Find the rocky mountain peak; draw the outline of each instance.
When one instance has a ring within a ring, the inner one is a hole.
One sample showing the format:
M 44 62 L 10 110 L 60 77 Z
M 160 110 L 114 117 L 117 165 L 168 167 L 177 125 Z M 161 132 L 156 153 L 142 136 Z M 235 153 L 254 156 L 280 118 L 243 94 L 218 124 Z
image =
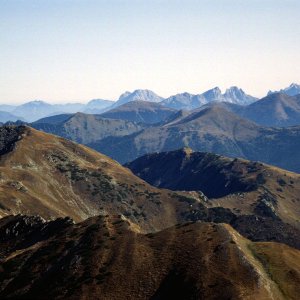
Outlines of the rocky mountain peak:
M 219 99 L 222 98 L 222 93 L 219 87 L 215 87 L 215 88 L 209 90 L 203 93 L 202 95 L 209 100 Z
M 293 84 L 289 84 L 291 85 L 287 87 L 278 91 L 270 91 L 269 90 L 268 95 L 280 92 L 281 93 L 283 93 L 290 96 L 294 96 L 300 94 L 300 85 L 295 83 L 291 83 Z

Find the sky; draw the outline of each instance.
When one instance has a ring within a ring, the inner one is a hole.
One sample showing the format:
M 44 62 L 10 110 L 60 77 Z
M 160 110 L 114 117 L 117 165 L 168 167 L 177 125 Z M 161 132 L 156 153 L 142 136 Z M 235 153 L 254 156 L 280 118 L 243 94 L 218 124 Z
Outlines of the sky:
M 224 90 L 231 86 L 239 86 L 252 96 L 263 97 L 269 89 L 276 90 L 283 88 L 294 82 L 300 83 L 300 0 L 184 0 L 180 1 L 172 0 L 123 1 L 111 0 L 105 1 L 97 0 L 0 0 L 0 103 L 13 104 L 39 99 L 54 103 L 67 102 L 85 102 L 97 98 L 116 100 L 123 91 L 139 89 L 149 89 L 164 97 L 187 91 L 196 94 L 217 86 Z

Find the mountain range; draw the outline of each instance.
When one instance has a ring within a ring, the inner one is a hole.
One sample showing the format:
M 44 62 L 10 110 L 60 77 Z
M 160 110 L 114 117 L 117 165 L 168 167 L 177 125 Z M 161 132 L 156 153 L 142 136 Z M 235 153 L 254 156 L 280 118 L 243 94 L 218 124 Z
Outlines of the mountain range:
M 0 127 L 0 299 L 237 299 L 289 299 L 298 300 L 300 280 L 300 105 L 299 86 L 293 85 L 278 92 L 271 92 L 259 101 L 234 86 L 223 94 L 218 87 L 198 95 L 183 93 L 164 99 L 148 89 L 123 93 L 116 102 L 96 99 L 86 104 L 51 105 L 39 100 L 16 107 L 8 105 L 0 105 L 0 116 L 3 122 Z M 25 121 L 38 119 L 29 123 Z
M 300 85 L 295 83 L 292 83 L 291 85 L 285 88 L 280 90 L 281 91 L 270 91 L 269 90 L 268 95 L 273 93 L 277 93 L 278 92 L 283 93 L 287 95 L 292 96 L 299 95 L 300 93 Z
M 299 205 L 300 178 L 297 174 L 260 163 L 225 157 L 207 153 L 198 153 L 186 148 L 172 152 L 148 155 L 129 164 L 125 167 L 108 157 L 87 147 L 53 135 L 25 126 L 0 126 L 0 299 L 36 299 L 42 297 L 48 299 L 93 299 L 101 297 L 112 299 L 202 299 L 224 299 L 224 294 L 227 298 L 242 299 L 254 297 L 258 298 L 297 299 L 300 274 L 299 256 L 300 242 Z M 89 130 L 90 115 L 80 114 L 64 116 L 63 120 L 82 124 Z M 149 184 L 151 176 L 154 180 L 153 184 L 163 187 L 169 180 L 169 189 L 162 189 Z M 131 168 L 140 178 L 132 173 L 127 167 Z M 94 124 L 99 120 L 91 119 Z
M 112 136 L 87 144 L 91 147 L 117 160 L 122 163 L 128 162 L 148 153 L 174 150 L 184 147 L 189 147 L 196 151 L 200 151 L 211 152 L 224 155 L 231 157 L 239 157 L 253 160 L 257 160 L 296 172 L 300 171 L 298 148 L 300 147 L 300 126 L 282 128 L 266 127 L 258 125 L 246 119 L 240 117 L 222 107 L 214 106 L 187 114 L 177 114 L 177 118 L 175 117 L 165 124 L 149 127 L 130 135 L 120 137 Z
M 39 100 L 31 101 L 24 104 L 18 106 L 14 106 L 0 105 L 1 114 L 0 115 L 0 122 L 5 122 L 9 121 L 22 120 L 29 122 L 32 122 L 45 117 L 67 113 L 85 112 L 88 113 L 100 113 L 102 112 L 113 103 L 113 101 L 97 99 L 95 99 L 85 104 L 78 103 L 58 104 L 50 104 L 46 102 Z
M 208 103 L 221 102 L 226 102 L 241 105 L 248 105 L 258 100 L 258 98 L 248 95 L 241 89 L 237 87 L 232 87 L 228 89 L 222 94 L 221 89 L 217 87 L 200 94 L 195 95 L 186 92 L 165 98 L 159 96 L 152 91 L 139 89 L 132 92 L 125 92 L 115 101 L 99 99 L 90 100 L 87 104 L 78 103 L 58 104 L 50 104 L 41 100 L 31 101 L 18 106 L 8 105 L 0 105 L 0 122 L 4 123 L 9 121 L 24 120 L 22 121 L 32 122 L 42 118 L 54 115 L 80 112 L 92 114 L 100 114 L 127 103 L 141 101 L 159 103 L 168 108 L 190 110 L 196 109 Z M 280 91 L 282 93 L 293 96 L 300 93 L 299 90 L 299 85 L 293 83 L 291 86 Z M 274 92 L 269 92 L 270 94 Z
M 236 158 L 232 159 L 214 154 L 199 152 L 195 152 L 188 148 L 180 150 L 150 154 L 141 157 L 125 165 L 131 169 L 133 173 L 152 185 L 173 190 L 190 191 L 202 191 L 212 202 L 212 206 L 229 208 L 234 211 L 242 211 L 251 214 L 256 214 L 275 218 L 279 218 L 285 222 L 300 228 L 299 218 L 300 210 L 297 203 L 300 203 L 300 175 L 296 174 L 258 162 L 254 162 Z
M 241 89 L 237 87 L 232 87 L 226 90 L 223 95 L 219 87 L 209 90 L 202 94 L 195 95 L 187 93 L 178 94 L 170 97 L 161 102 L 162 104 L 168 107 L 179 109 L 185 109 L 190 110 L 198 108 L 208 103 L 215 102 L 226 102 L 238 104 L 245 105 L 249 104 L 258 100 L 257 98 L 248 95 Z
M 115 159 L 122 163 L 129 162 L 140 156 L 148 153 L 173 150 L 187 146 L 196 151 L 206 151 L 233 157 L 239 157 L 253 160 L 257 160 L 296 172 L 300 172 L 298 153 L 300 129 L 300 118 L 298 106 L 298 96 L 292 97 L 282 94 L 273 94 L 248 106 L 243 107 L 235 104 L 223 102 L 206 105 L 199 109 L 191 111 L 178 111 L 166 108 L 157 103 L 143 101 L 127 103 L 101 115 L 89 115 L 81 113 L 66 115 L 60 115 L 40 120 L 31 124 L 32 127 L 82 143 Z M 299 125 L 291 127 L 273 127 L 279 125 Z M 246 115 L 249 119 L 253 118 L 257 123 L 247 119 Z M 154 124 L 150 122 L 159 122 Z
M 96 215 L 116 214 L 125 216 L 140 232 L 150 232 L 163 229 L 181 222 L 198 220 L 228 223 L 248 238 L 259 241 L 272 240 L 285 243 L 300 249 L 300 226 L 297 220 L 299 213 L 298 205 L 299 175 L 282 170 L 274 171 L 268 167 L 237 161 L 231 170 L 227 167 L 228 161 L 215 164 L 216 159 L 213 155 L 208 158 L 215 174 L 219 172 L 220 168 L 227 169 L 229 185 L 238 177 L 242 190 L 231 190 L 230 195 L 236 200 L 228 201 L 229 193 L 222 193 L 216 198 L 219 204 L 215 205 L 212 192 L 219 185 L 216 181 L 207 186 L 206 195 L 201 191 L 190 191 L 184 192 L 161 189 L 152 186 L 131 173 L 131 171 L 104 155 L 76 143 L 23 126 L 4 126 L 0 132 L 1 177 L 0 190 L 0 216 L 4 217 L 13 214 L 39 215 L 47 220 L 60 217 L 70 217 L 77 222 Z M 235 192 L 244 192 L 246 203 L 242 204 L 239 193 L 235 197 Z M 256 177 L 261 179 L 259 186 L 254 184 Z M 178 164 L 175 159 L 172 164 Z M 241 169 L 240 173 L 234 169 Z M 281 191 L 275 189 L 280 187 Z
M 264 98 L 249 105 L 243 106 L 226 102 L 218 103 L 211 103 L 207 105 L 201 106 L 204 108 L 214 106 L 219 106 L 233 112 L 241 117 L 252 121 L 259 125 L 277 127 L 282 127 L 295 126 L 300 124 L 300 95 L 293 96 L 289 96 L 285 94 L 281 93 L 272 93 Z

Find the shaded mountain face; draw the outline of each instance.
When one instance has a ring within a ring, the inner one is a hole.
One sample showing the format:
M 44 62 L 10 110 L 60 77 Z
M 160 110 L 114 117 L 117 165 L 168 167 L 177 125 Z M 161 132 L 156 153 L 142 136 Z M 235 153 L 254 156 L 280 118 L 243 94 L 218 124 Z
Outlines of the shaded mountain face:
M 237 87 L 232 87 L 226 90 L 223 95 L 220 88 L 216 87 L 201 94 L 195 95 L 187 93 L 178 94 L 170 97 L 162 101 L 162 105 L 176 109 L 182 109 L 191 110 L 196 109 L 206 104 L 214 102 L 225 102 L 242 105 L 246 105 L 252 103 L 258 99 L 246 94 L 243 90 Z
M 113 104 L 112 108 L 134 101 L 144 101 L 153 102 L 157 103 L 162 101 L 164 99 L 163 98 L 159 96 L 152 91 L 146 89 L 144 90 L 139 89 L 132 92 L 128 92 L 128 91 L 122 94 L 117 101 Z
M 102 117 L 107 118 L 123 120 L 139 123 L 152 124 L 159 123 L 163 121 L 172 115 L 177 111 L 171 108 L 165 107 L 157 103 L 145 101 L 133 101 L 113 109 L 106 112 L 101 115 Z
M 238 115 L 243 118 L 247 119 L 254 122 L 259 125 L 274 127 L 282 127 L 295 126 L 300 125 L 300 95 L 292 97 L 282 93 L 272 93 L 266 97 L 251 104 L 246 106 L 239 105 L 226 102 L 216 102 L 208 103 L 200 108 L 203 109 L 210 107 L 220 107 L 232 112 Z
M 232 159 L 214 154 L 202 152 L 194 152 L 189 148 L 183 148 L 183 149 L 167 152 L 148 154 L 124 165 L 136 175 L 152 185 L 173 190 L 188 190 L 192 191 L 199 190 L 210 198 L 220 198 L 227 195 L 240 192 L 249 192 L 257 189 L 259 184 L 265 184 L 266 180 L 263 174 L 267 166 L 257 162 L 252 162 L 239 159 Z
M 292 83 L 290 86 L 280 90 L 281 91 L 270 91 L 269 90 L 268 95 L 275 93 L 282 93 L 290 96 L 294 96 L 300 94 L 300 85 L 295 83 Z
M 282 93 L 275 93 L 268 96 L 246 107 L 238 113 L 242 116 L 255 122 L 258 124 L 266 126 L 283 127 L 291 126 L 300 125 L 300 99 L 286 95 Z
M 58 135 L 65 138 L 81 143 L 86 144 L 97 141 L 109 136 L 119 136 L 128 135 L 139 131 L 146 127 L 144 125 L 124 120 L 107 119 L 99 115 L 94 115 L 79 113 L 69 115 L 61 115 L 45 118 L 31 124 L 31 126 L 39 130 L 42 130 L 49 133 Z
M 122 217 L 98 216 L 75 225 L 68 219 L 62 219 L 46 222 L 37 217 L 16 216 L 0 219 L 0 230 L 1 234 L 0 245 L 1 268 L 0 279 L 0 299 L 38 299 L 42 295 L 43 299 L 222 299 L 244 299 L 248 298 L 263 299 L 297 299 L 300 280 L 300 251 L 282 244 L 272 243 L 254 243 L 242 237 L 228 225 L 197 222 L 175 226 L 160 232 L 146 235 L 138 233 L 130 223 Z
M 247 120 L 243 119 L 221 107 L 210 107 L 184 116 L 180 116 L 163 125 L 145 129 L 132 135 L 121 137 L 108 137 L 100 141 L 89 144 L 89 146 L 123 163 L 131 161 L 142 155 L 149 153 L 174 150 L 185 147 L 189 147 L 196 151 L 209 152 L 215 153 L 231 157 L 239 157 L 251 160 L 257 160 L 296 172 L 300 172 L 300 159 L 298 150 L 300 146 L 300 126 L 287 128 L 269 128 L 260 126 Z
M 131 169 L 133 173 L 153 185 L 162 188 L 167 188 L 173 190 L 191 191 L 200 190 L 211 199 L 218 199 L 211 202 L 213 206 L 220 206 L 228 208 L 234 211 L 241 211 L 244 213 L 271 217 L 275 219 L 278 218 L 287 223 L 292 224 L 300 229 L 299 219 L 300 213 L 299 205 L 300 201 L 300 175 L 293 173 L 257 162 L 252 162 L 240 159 L 232 159 L 217 155 L 208 153 L 194 152 L 190 149 L 186 148 L 180 150 L 168 152 L 150 154 L 139 158 L 125 166 Z

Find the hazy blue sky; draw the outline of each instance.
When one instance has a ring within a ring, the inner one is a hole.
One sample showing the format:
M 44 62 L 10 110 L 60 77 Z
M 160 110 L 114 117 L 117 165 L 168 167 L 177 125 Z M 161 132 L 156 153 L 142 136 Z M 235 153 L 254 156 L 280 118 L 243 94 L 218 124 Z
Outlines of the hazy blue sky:
M 263 96 L 269 89 L 278 89 L 286 86 L 293 82 L 300 82 L 300 0 L 252 0 L 162 1 L 135 1 L 43 0 L 31 1 L 0 0 L 0 102 L 19 103 L 35 99 L 41 99 L 52 102 L 67 101 L 85 101 L 94 98 L 116 99 L 123 91 L 144 88 L 153 90 L 163 97 L 185 91 L 199 93 L 218 85 L 223 89 L 236 84 L 255 96 Z

